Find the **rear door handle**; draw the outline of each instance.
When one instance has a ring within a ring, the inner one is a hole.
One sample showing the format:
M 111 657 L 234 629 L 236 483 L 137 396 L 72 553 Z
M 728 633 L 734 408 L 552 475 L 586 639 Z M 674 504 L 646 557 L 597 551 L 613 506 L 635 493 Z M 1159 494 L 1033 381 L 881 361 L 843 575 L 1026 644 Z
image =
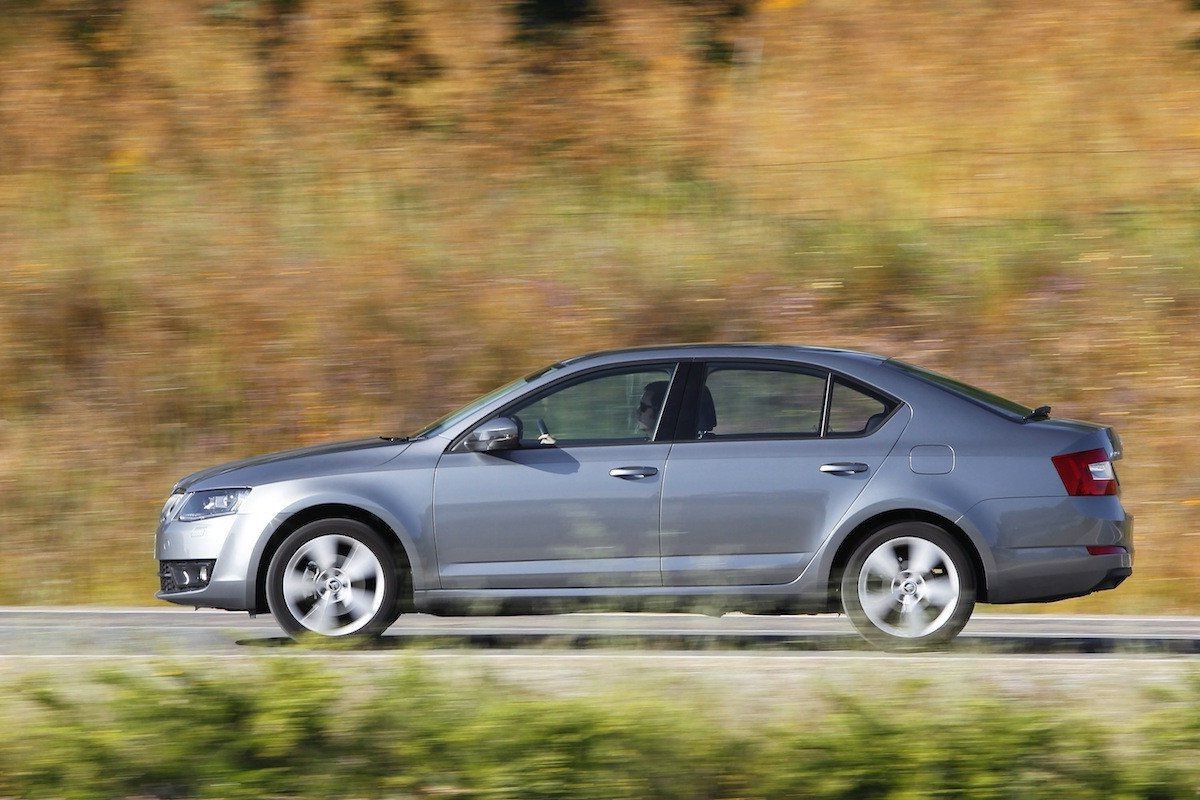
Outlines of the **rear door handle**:
M 835 475 L 848 475 L 866 472 L 868 469 L 868 465 L 860 462 L 845 462 L 843 463 L 830 463 L 821 465 L 819 469 L 823 473 Z
M 658 468 L 647 466 L 628 466 L 614 468 L 609 471 L 610 476 L 627 480 L 638 480 L 658 474 Z

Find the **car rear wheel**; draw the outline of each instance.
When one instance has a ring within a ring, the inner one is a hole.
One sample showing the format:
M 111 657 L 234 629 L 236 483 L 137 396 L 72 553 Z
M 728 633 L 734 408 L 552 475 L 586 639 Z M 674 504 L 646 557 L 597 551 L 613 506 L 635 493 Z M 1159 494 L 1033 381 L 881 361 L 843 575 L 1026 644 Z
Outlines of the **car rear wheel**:
M 364 523 L 347 519 L 325 519 L 304 525 L 288 536 L 274 554 L 267 574 L 267 597 L 270 610 L 278 623 L 292 638 L 306 633 L 332 637 L 380 635 L 397 617 L 400 580 L 394 556 L 378 533 Z
M 963 629 L 975 606 L 976 582 L 972 564 L 958 541 L 943 529 L 930 523 L 913 521 L 887 526 L 865 539 L 852 554 L 841 580 L 841 597 L 845 612 L 861 635 L 873 644 L 888 649 L 920 649 L 947 643 Z

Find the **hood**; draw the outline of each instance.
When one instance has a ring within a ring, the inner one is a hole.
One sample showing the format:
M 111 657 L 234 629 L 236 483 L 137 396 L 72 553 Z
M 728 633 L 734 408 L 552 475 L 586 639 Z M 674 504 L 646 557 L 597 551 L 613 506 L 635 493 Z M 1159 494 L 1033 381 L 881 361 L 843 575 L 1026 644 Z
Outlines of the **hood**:
M 230 462 L 196 472 L 182 479 L 175 485 L 173 492 L 258 485 L 297 477 L 353 471 L 377 467 L 390 460 L 407 448 L 410 442 L 402 440 L 391 440 L 374 437 L 283 451 Z

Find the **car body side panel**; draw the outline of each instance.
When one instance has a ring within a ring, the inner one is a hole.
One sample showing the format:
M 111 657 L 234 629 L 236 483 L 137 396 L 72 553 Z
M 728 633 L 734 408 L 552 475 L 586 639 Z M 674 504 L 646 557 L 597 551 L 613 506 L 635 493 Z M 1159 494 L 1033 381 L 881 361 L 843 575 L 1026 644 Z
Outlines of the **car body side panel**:
M 665 586 L 790 584 L 802 573 L 822 541 L 876 474 L 909 419 L 909 410 L 903 406 L 878 430 L 869 436 L 853 438 L 823 438 L 759 441 L 704 441 L 675 443 L 668 460 L 662 503 L 662 573 Z M 823 463 L 860 462 L 868 467 L 864 473 L 840 475 L 821 473 Z
M 172 522 L 159 528 L 157 555 L 160 559 L 215 558 L 217 562 L 208 588 L 159 596 L 163 599 L 180 604 L 247 610 L 255 608 L 257 574 L 272 534 L 291 517 L 315 506 L 342 505 L 365 511 L 379 518 L 395 533 L 412 565 L 414 589 L 437 588 L 436 557 L 431 533 L 433 467 L 442 448 L 419 442 L 405 457 L 365 471 L 281 481 L 255 486 L 238 514 L 195 523 Z M 242 477 L 236 469 L 223 475 L 235 486 Z
M 1084 497 L 997 498 L 982 501 L 971 508 L 959 522 L 981 532 L 993 560 L 988 601 L 996 603 L 1024 602 L 1086 593 L 1102 581 L 1111 570 L 1132 567 L 1132 519 L 1126 514 L 1116 496 Z M 1127 553 L 1095 556 L 1087 552 L 1087 545 L 1117 545 L 1125 548 Z
M 446 588 L 494 588 L 659 585 L 659 513 L 663 471 L 671 445 L 663 443 L 523 449 L 490 453 L 446 453 L 437 464 L 435 492 L 435 530 L 442 587 Z M 630 466 L 650 467 L 657 473 L 634 481 L 610 476 L 611 469 Z
M 911 481 L 907 453 L 898 446 L 879 468 L 877 477 L 858 498 L 821 544 L 808 568 L 796 583 L 796 590 L 806 603 L 815 607 L 823 606 L 828 598 L 833 567 L 840 548 L 845 541 L 861 528 L 869 527 L 874 520 L 889 517 L 896 512 L 920 512 L 952 522 L 961 516 L 953 497 L 940 500 L 921 491 L 922 487 Z M 991 573 L 993 566 L 984 538 L 978 531 L 963 528 L 969 542 L 979 553 L 985 572 Z
M 1129 519 L 1116 496 L 1084 497 L 1065 497 L 995 498 L 982 501 L 968 510 L 964 516 L 980 530 L 987 531 L 987 545 L 993 548 L 1030 548 L 1054 546 L 1120 545 L 1132 552 L 1133 546 L 1127 523 Z
M 1118 544 L 1131 548 L 1128 520 L 1117 497 L 1069 498 L 1050 458 L 1056 454 L 1106 446 L 1108 437 L 1100 427 L 1063 420 L 1018 424 L 927 385 L 888 386 L 913 406 L 913 417 L 888 459 L 813 560 L 797 588 L 815 601 L 828 585 L 837 548 L 864 523 L 889 512 L 910 509 L 936 515 L 956 525 L 972 544 L 984 569 L 988 602 L 1014 602 L 1087 593 L 1112 569 L 1127 566 L 1120 556 L 1089 556 L 1085 544 Z M 953 451 L 953 461 L 945 460 L 935 470 L 914 471 L 911 453 L 924 454 L 943 447 Z

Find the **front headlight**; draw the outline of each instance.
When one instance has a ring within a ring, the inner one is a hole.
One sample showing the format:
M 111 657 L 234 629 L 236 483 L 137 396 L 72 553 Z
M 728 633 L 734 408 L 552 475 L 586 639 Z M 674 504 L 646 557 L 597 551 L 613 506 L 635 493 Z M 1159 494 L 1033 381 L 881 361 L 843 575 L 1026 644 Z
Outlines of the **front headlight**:
M 173 519 L 180 506 L 187 496 L 182 491 L 177 491 L 172 493 L 162 508 L 160 515 L 160 519 L 165 522 Z
M 241 489 L 231 489 L 200 491 L 188 495 L 179 510 L 177 518 L 182 521 L 194 521 L 236 513 L 241 502 L 251 490 L 243 488 Z

